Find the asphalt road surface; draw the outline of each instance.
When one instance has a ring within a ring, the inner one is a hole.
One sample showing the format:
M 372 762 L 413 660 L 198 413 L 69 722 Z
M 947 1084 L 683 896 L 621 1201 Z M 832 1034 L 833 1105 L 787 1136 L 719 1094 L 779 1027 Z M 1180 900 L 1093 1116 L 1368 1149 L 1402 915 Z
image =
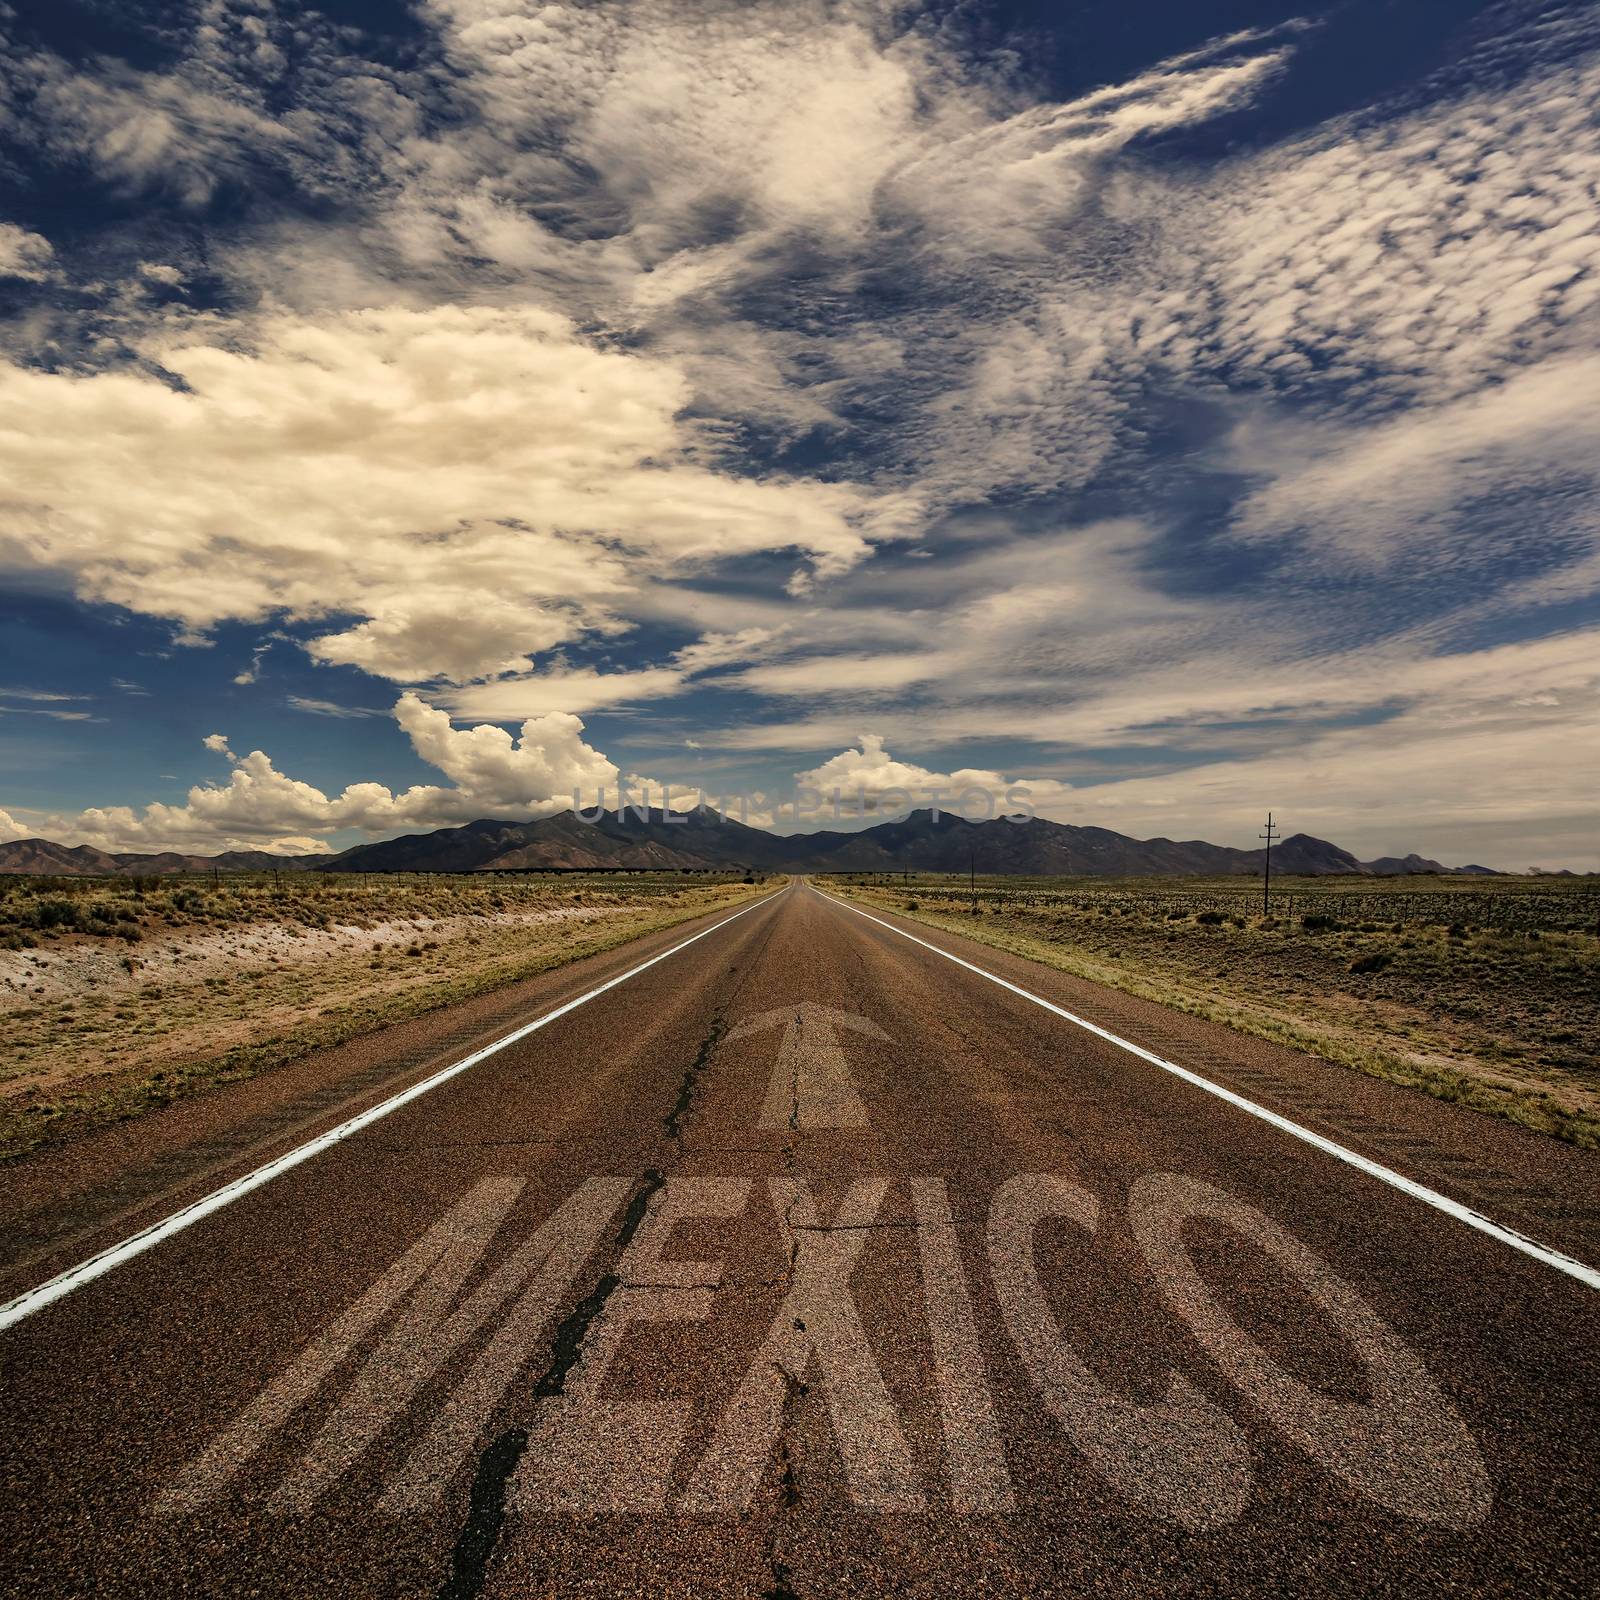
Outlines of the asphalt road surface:
M 140 1251 L 15 1308 L 1 1337 L 5 1434 L 0 1585 L 10 1595 L 365 1596 L 1592 1595 L 1600 1586 L 1595 1529 L 1600 1292 L 1573 1262 L 1597 1264 L 1595 1157 L 877 912 L 872 919 L 798 883 L 732 917 L 723 913 L 548 977 L 501 1034 L 663 957 Z M 56 1158 L 73 1201 L 50 1203 L 32 1166 L 13 1173 L 11 1294 L 29 1288 L 204 1195 L 462 1057 L 453 1035 L 394 1032 L 374 1041 L 350 1095 L 245 1153 L 180 1110 L 98 1147 L 99 1176 Z M 206 1150 L 209 1167 L 143 1148 L 163 1137 Z M 1123 1047 L 1120 1038 L 1196 1074 L 1197 1083 Z M 1034 1002 L 1032 994 L 1108 1030 L 1111 1040 Z M 1007 988 L 937 952 L 948 951 L 1028 991 Z

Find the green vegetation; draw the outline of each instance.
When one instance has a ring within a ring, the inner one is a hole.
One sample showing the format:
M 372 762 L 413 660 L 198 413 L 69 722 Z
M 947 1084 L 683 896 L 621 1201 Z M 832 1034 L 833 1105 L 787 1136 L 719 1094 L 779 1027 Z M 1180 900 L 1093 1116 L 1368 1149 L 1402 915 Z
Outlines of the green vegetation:
M 1535 1128 L 1582 1145 L 1600 1148 L 1600 886 L 1595 879 L 1414 877 L 1375 885 L 1371 879 L 1275 879 L 1270 915 L 1263 915 L 1260 880 L 977 879 L 972 891 L 964 878 L 859 874 L 828 881 L 829 887 L 1087 978 Z
M 0 878 L 0 1159 L 292 1061 L 303 1054 L 617 946 L 642 934 L 748 899 L 772 886 L 724 875 L 594 873 L 539 875 L 267 875 L 157 880 Z

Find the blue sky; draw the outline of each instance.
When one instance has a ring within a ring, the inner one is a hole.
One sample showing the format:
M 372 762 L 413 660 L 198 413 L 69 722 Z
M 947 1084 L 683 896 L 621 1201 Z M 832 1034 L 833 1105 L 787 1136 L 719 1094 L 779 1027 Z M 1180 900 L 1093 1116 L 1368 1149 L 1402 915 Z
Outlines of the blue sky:
M 1042 814 L 1134 832 L 1252 843 L 1263 812 L 1367 854 L 1416 849 L 1452 862 L 1596 867 L 1600 658 L 1600 187 L 1600 20 L 1583 4 L 908 4 L 879 0 L 541 5 L 523 0 L 288 6 L 264 0 L 0 5 L 0 833 L 122 849 L 320 848 L 477 818 L 542 816 L 623 777 L 776 798 L 798 780 L 855 789 L 1027 783 Z

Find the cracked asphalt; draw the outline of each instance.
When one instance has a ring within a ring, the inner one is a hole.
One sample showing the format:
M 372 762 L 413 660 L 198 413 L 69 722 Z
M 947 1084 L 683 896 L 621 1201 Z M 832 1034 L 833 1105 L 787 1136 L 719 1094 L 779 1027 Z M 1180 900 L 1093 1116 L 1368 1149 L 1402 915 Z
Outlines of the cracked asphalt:
M 338 1596 L 1586 1595 L 1600 1590 L 1595 1511 L 1600 1351 L 1597 1291 L 1334 1159 L 799 884 L 1 1334 L 5 1439 L 0 1585 L 10 1595 Z M 920 926 L 906 929 L 1592 1265 L 1600 1260 L 1600 1159 Z M 113 1171 L 177 1171 L 199 1191 L 256 1163 L 216 1107 L 203 1113 L 208 1168 L 186 1154 L 198 1111 L 151 1119 L 135 1135 L 14 1172 L 29 1201 L 9 1277 L 20 1288 L 114 1240 L 174 1201 Z M 552 975 L 527 996 L 528 1018 L 673 945 L 698 923 Z M 445 1061 L 460 1020 L 429 1045 L 404 1035 L 411 1077 Z M 369 1104 L 375 1060 L 399 1035 L 368 1040 L 359 1064 Z

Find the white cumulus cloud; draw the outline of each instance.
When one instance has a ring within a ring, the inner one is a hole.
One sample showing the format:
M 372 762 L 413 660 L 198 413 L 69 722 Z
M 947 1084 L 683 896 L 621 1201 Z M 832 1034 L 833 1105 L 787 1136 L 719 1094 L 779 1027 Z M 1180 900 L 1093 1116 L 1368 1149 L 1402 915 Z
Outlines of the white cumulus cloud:
M 231 848 L 326 849 L 319 836 L 350 828 L 373 834 L 452 825 L 491 815 L 526 821 L 570 808 L 580 798 L 591 805 L 596 789 L 617 784 L 618 767 L 583 741 L 584 723 L 572 714 L 554 712 L 526 720 L 516 734 L 492 725 L 454 728 L 448 714 L 408 692 L 395 704 L 394 715 L 418 756 L 450 780 L 450 785 L 417 785 L 397 793 L 376 782 L 356 782 L 334 796 L 280 771 L 265 751 L 234 756 L 223 734 L 205 738 L 205 748 L 226 757 L 232 769 L 226 783 L 194 785 L 182 805 L 155 802 L 144 807 L 98 807 L 48 819 L 41 830 L 53 838 L 116 850 L 212 851 Z
M 1058 782 L 1011 779 L 991 769 L 963 768 L 942 772 L 891 756 L 881 735 L 863 732 L 858 747 L 842 751 L 812 769 L 794 774 L 796 783 L 816 790 L 829 799 L 836 789 L 847 806 L 863 796 L 868 811 L 889 805 L 894 809 L 928 806 L 936 793 L 943 796 L 944 808 L 977 818 L 987 815 L 998 816 L 1017 807 L 1005 797 L 1014 789 L 1020 800 L 1034 806 L 1057 803 L 1068 788 Z
M 841 572 L 866 555 L 879 507 L 866 491 L 777 474 L 756 481 L 702 464 L 692 426 L 679 420 L 689 390 L 671 364 L 586 344 L 562 316 L 525 307 L 392 308 L 321 318 L 269 316 L 209 343 L 201 321 L 146 344 L 145 356 L 182 385 L 129 369 L 85 375 L 0 366 L 0 406 L 20 424 L 0 434 L 0 467 L 15 511 L 0 528 L 0 559 L 70 573 L 78 593 L 202 630 L 224 620 L 355 618 L 311 640 L 312 655 L 403 682 L 527 670 L 534 654 L 592 631 L 618 630 L 617 604 L 638 581 L 756 552 L 796 550 L 824 572 Z

